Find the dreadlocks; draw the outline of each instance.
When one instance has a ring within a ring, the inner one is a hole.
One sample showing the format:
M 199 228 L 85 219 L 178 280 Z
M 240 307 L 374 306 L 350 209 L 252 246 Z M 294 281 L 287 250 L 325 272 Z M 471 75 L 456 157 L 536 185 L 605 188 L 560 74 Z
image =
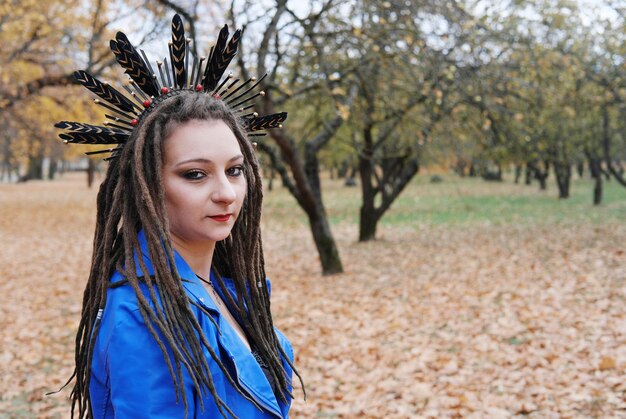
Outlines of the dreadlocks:
M 213 265 L 220 287 L 225 289 L 221 275 L 232 278 L 236 289 L 237 299 L 225 293 L 228 307 L 240 321 L 247 338 L 276 385 L 278 396 L 283 402 L 289 396 L 290 380 L 282 367 L 281 357 L 290 363 L 277 338 L 272 322 L 268 289 L 266 285 L 260 226 L 262 192 L 258 161 L 238 118 L 222 101 L 214 99 L 210 95 L 181 90 L 179 94 L 170 97 L 142 119 L 118 156 L 111 161 L 97 197 L 97 221 L 94 238 L 92 262 L 88 281 L 84 292 L 82 313 L 76 337 L 74 384 L 72 392 L 72 417 L 77 407 L 79 418 L 93 417 L 89 400 L 89 386 L 93 353 L 102 313 L 105 308 L 110 279 L 116 270 L 125 275 L 125 280 L 134 290 L 141 316 L 162 352 L 174 384 L 177 401 L 182 397 L 186 413 L 188 404 L 184 386 L 183 366 L 187 371 L 199 395 L 211 394 L 223 416 L 234 413 L 217 394 L 203 348 L 207 350 L 233 386 L 238 389 L 232 376 L 208 342 L 196 317 L 177 271 L 169 267 L 174 265 L 174 253 L 169 235 L 169 224 L 166 214 L 162 170 L 165 140 L 177 126 L 190 120 L 221 120 L 230 128 L 236 137 L 244 157 L 244 172 L 247 182 L 247 190 L 242 209 L 229 237 L 216 244 Z M 142 254 L 137 234 L 142 228 L 145 232 L 149 256 L 154 267 L 154 274 L 150 276 L 141 256 L 137 259 L 144 276 L 137 276 L 134 254 Z M 146 284 L 149 292 L 146 296 L 140 288 L 141 281 Z

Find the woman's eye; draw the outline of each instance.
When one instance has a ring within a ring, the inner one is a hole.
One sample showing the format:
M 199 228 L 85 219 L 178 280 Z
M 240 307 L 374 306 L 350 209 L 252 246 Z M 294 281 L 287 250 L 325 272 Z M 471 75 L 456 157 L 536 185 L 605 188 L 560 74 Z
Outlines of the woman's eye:
M 192 170 L 187 172 L 183 173 L 183 177 L 189 180 L 197 180 L 201 179 L 206 175 L 201 171 L 196 170 Z
M 235 166 L 233 167 L 232 167 L 227 170 L 227 174 L 230 176 L 237 177 L 241 176 L 243 173 L 243 166 Z

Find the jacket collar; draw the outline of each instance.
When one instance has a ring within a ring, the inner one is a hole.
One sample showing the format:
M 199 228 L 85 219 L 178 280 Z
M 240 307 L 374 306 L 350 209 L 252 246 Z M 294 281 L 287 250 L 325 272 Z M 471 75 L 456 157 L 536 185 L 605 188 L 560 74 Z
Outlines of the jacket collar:
M 234 364 L 236 377 L 243 390 L 263 407 L 282 418 L 281 410 L 275 395 L 263 371 L 250 351 L 243 343 L 227 320 L 220 314 L 219 310 L 205 288 L 191 268 L 179 253 L 174 250 L 174 261 L 176 269 L 188 294 L 194 301 L 213 313 L 220 328 L 218 335 L 218 340 L 222 347 L 229 355 Z M 137 253 L 135 257 L 136 275 L 140 277 L 146 275 L 154 275 L 154 268 L 150 259 L 145 234 L 142 228 L 138 234 L 138 239 L 141 249 L 143 262 L 148 272 L 144 272 L 141 268 Z M 236 302 L 237 297 L 233 281 L 229 278 L 222 277 L 226 290 L 221 289 L 217 280 L 211 271 L 211 282 L 217 291 L 223 299 L 228 291 Z M 268 280 L 268 290 L 271 288 Z

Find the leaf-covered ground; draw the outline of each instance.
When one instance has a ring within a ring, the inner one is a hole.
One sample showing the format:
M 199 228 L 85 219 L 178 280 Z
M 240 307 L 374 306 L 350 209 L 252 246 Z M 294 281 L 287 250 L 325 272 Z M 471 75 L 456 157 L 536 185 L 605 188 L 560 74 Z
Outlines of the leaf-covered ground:
M 392 418 L 447 417 L 503 418 L 514 417 L 547 418 L 626 417 L 626 225 L 618 214 L 607 220 L 564 222 L 389 223 L 380 227 L 378 242 L 356 244 L 357 226 L 351 221 L 337 221 L 333 227 L 347 272 L 343 275 L 321 277 L 314 247 L 300 213 L 282 191 L 268 192 L 264 226 L 267 271 L 273 282 L 273 308 L 276 324 L 291 338 L 297 353 L 297 365 L 305 381 L 308 397 L 306 403 L 297 389 L 292 418 Z M 83 176 L 67 175 L 60 181 L 0 186 L 0 418 L 68 417 L 67 389 L 52 397 L 43 393 L 60 388 L 72 372 L 73 342 L 89 260 L 93 230 L 95 190 L 85 189 Z M 334 194 L 328 205 L 331 213 L 342 205 Z M 510 185 L 507 193 L 515 193 L 524 187 Z

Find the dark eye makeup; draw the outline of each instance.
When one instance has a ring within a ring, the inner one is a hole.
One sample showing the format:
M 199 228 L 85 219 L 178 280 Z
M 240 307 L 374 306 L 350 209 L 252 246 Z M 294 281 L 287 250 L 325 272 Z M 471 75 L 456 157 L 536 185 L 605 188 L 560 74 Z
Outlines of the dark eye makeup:
M 230 168 L 226 170 L 227 175 L 235 177 L 239 177 L 239 176 L 243 175 L 243 171 L 244 169 L 242 165 L 238 165 Z
M 186 179 L 191 180 L 198 180 L 203 178 L 206 176 L 205 173 L 199 170 L 190 170 L 185 172 L 181 175 Z
M 182 173 L 181 176 L 188 180 L 200 180 L 207 176 L 207 175 L 204 171 L 196 169 L 192 169 Z M 237 165 L 227 169 L 226 172 L 227 176 L 232 177 L 239 177 L 243 175 L 244 169 L 243 165 Z

